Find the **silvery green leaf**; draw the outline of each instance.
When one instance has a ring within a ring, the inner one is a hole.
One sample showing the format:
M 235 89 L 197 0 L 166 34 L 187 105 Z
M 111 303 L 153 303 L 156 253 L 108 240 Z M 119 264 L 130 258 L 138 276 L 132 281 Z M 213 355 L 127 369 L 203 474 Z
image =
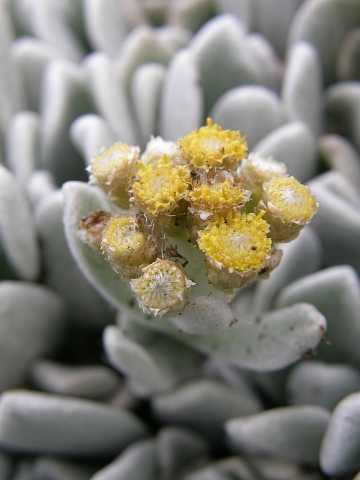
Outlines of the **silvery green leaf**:
M 345 138 L 339 135 L 333 134 L 325 135 L 319 138 L 318 145 L 318 149 L 322 159 L 329 168 L 338 170 L 345 175 L 350 182 L 352 182 L 357 189 L 360 189 L 360 158 L 354 146 Z
M 88 464 L 91 462 L 78 462 L 70 460 L 66 460 L 55 457 L 47 456 L 40 456 L 33 461 L 32 468 L 32 478 L 38 480 L 89 480 L 90 477 L 94 472 L 96 468 Z
M 116 68 L 114 63 L 104 52 L 94 52 L 87 56 L 83 64 L 88 75 L 91 94 L 98 114 L 108 122 L 118 140 L 132 144 L 136 143 L 136 134 L 132 119 L 129 103 L 123 86 L 116 77 Z
M 86 165 L 89 165 L 94 155 L 100 152 L 102 148 L 107 148 L 117 141 L 117 137 L 111 128 L 108 122 L 103 118 L 95 114 L 86 114 L 77 118 L 72 124 L 69 131 L 70 137 L 73 143 L 84 158 Z
M 10 46 L 15 36 L 12 23 L 9 12 L 4 2 L 0 3 L 0 62 L 1 66 L 0 85 L 0 127 L 5 130 L 10 119 L 15 112 L 23 108 L 24 102 L 24 93 L 12 58 L 10 52 Z
M 330 418 L 330 413 L 326 408 L 315 406 L 300 406 L 296 407 L 283 407 L 275 408 L 253 415 L 228 420 L 225 424 L 225 429 L 231 444 L 238 452 L 254 455 L 264 455 L 283 460 L 287 460 L 306 465 L 317 466 L 320 445 Z
M 254 0 L 215 0 L 215 4 L 220 13 L 230 13 L 239 18 L 244 23 L 248 30 L 250 30 L 254 22 L 254 18 L 256 11 L 257 2 L 254 2 Z
M 63 197 L 61 192 L 57 190 L 45 198 L 36 208 L 35 215 L 41 241 L 44 266 L 43 282 L 61 294 L 68 306 L 71 319 L 76 324 L 86 328 L 98 330 L 112 321 L 113 315 L 108 305 L 83 277 L 72 257 L 65 238 L 63 223 Z
M 42 161 L 43 167 L 53 172 L 59 184 L 69 179 L 85 179 L 84 165 L 82 160 L 70 141 L 68 133 L 69 128 L 74 119 L 83 114 L 93 110 L 84 69 L 67 60 L 60 59 L 54 61 L 49 64 L 44 74 L 41 103 L 42 130 L 41 128 L 41 144 Z
M 329 188 L 319 182 L 315 181 L 309 183 L 312 193 L 319 204 L 319 209 L 312 221 L 311 226 L 319 236 L 323 246 L 325 265 L 351 264 L 360 272 L 360 254 L 358 242 L 360 231 L 360 214 L 359 209 Z
M 54 176 L 47 170 L 34 170 L 29 176 L 24 187 L 25 192 L 30 203 L 33 208 L 44 198 L 52 192 L 57 189 Z
M 25 282 L 3 281 L 0 285 L 0 349 L 1 353 L 0 360 L 0 391 L 20 386 L 28 372 L 31 362 L 44 355 L 54 354 L 59 347 L 64 337 L 66 326 L 66 315 L 65 304 L 59 296 L 46 287 Z
M 129 411 L 113 408 L 101 403 L 24 390 L 9 390 L 2 394 L 0 405 L 0 445 L 15 452 L 31 454 L 50 454 L 70 456 L 76 457 L 114 455 L 131 443 L 147 434 L 147 430 L 141 420 Z
M 101 50 L 111 56 L 115 56 L 120 46 L 122 41 L 128 32 L 130 28 L 126 13 L 126 1 L 102 0 L 89 0 L 83 3 L 86 33 L 93 50 Z
M 305 2 L 296 13 L 290 28 L 288 40 L 291 45 L 299 41 L 306 41 L 312 43 L 318 51 L 323 67 L 325 79 L 327 84 L 333 82 L 336 78 L 336 65 L 341 46 L 343 41 L 350 29 L 359 25 L 360 19 L 360 3 L 356 0 L 337 0 L 329 1 L 316 0 Z
M 271 274 L 270 278 L 265 281 L 258 282 L 252 299 L 252 307 L 255 312 L 265 311 L 272 308 L 273 302 L 279 292 L 291 282 L 306 275 L 313 273 L 319 269 L 322 263 L 322 257 L 321 246 L 318 237 L 311 228 L 306 228 L 301 233 L 299 237 L 292 242 L 282 245 L 283 256 L 280 264 Z
M 177 341 L 171 339 L 164 336 L 157 336 L 150 341 L 140 344 L 131 339 L 117 327 L 113 326 L 107 326 L 104 332 L 103 341 L 108 360 L 112 365 L 126 375 L 132 389 L 137 395 L 148 396 L 157 392 L 169 389 L 191 375 L 201 364 L 203 357 L 193 350 Z
M 81 60 L 85 53 L 84 49 L 74 32 L 70 23 L 71 15 L 75 13 L 77 1 L 65 1 L 59 2 L 56 0 L 39 0 L 35 2 L 16 1 L 17 15 L 25 21 L 26 27 L 33 36 L 38 37 L 51 45 L 55 46 L 62 52 L 62 56 L 70 60 L 77 61 Z
M 186 28 L 181 26 L 171 25 L 165 24 L 158 27 L 157 32 L 158 38 L 163 42 L 171 45 L 175 51 L 177 51 L 187 46 L 193 35 L 191 31 Z
M 39 148 L 40 144 L 40 118 L 38 114 L 28 111 L 21 111 L 13 116 L 9 124 L 7 135 L 7 164 L 14 174 L 19 184 L 23 186 L 31 173 L 40 166 L 39 156 L 40 156 Z
M 323 477 L 321 473 L 307 468 L 306 465 L 304 468 L 292 462 L 263 457 L 258 458 L 247 458 L 248 461 L 252 469 L 265 480 L 287 480 L 291 479 L 296 480 L 323 480 Z
M 206 379 L 198 379 L 187 383 L 171 391 L 156 395 L 152 398 L 152 408 L 155 418 L 162 423 L 179 425 L 190 428 L 204 435 L 211 440 L 221 444 L 223 437 L 223 422 L 232 417 L 239 416 L 248 415 L 259 411 L 259 404 L 251 401 L 253 400 L 218 381 Z
M 253 152 L 258 152 L 265 157 L 272 156 L 275 160 L 285 163 L 288 170 L 288 174 L 294 176 L 299 182 L 305 182 L 312 178 L 317 171 L 317 156 L 316 156 L 314 135 L 303 122 L 291 122 L 280 126 L 268 134 L 257 143 L 253 148 Z
M 162 476 L 162 480 L 173 480 L 179 473 L 183 469 L 189 468 L 189 464 L 197 460 L 206 458 L 209 453 L 209 446 L 205 438 L 189 430 L 179 427 L 171 426 L 161 428 L 156 439 L 156 448 L 157 458 Z
M 39 111 L 42 93 L 42 78 L 47 65 L 53 60 L 61 58 L 61 51 L 54 46 L 40 39 L 31 37 L 20 37 L 11 44 L 10 51 L 18 73 L 18 77 L 24 92 L 24 108 L 36 111 Z
M 304 301 L 313 304 L 326 318 L 328 327 L 326 338 L 331 344 L 319 345 L 319 358 L 323 360 L 360 366 L 360 353 L 358 347 L 358 340 L 360 333 L 359 315 L 360 307 L 360 283 L 356 271 L 350 266 L 345 265 L 325 269 L 297 280 L 283 289 L 278 297 L 277 306 L 283 307 Z
M 327 89 L 325 98 L 326 102 L 326 107 L 328 130 L 338 132 L 345 136 L 358 148 L 360 148 L 360 90 L 360 83 L 354 81 L 352 82 L 338 82 Z
M 169 2 L 168 4 L 166 21 L 170 24 L 183 26 L 191 31 L 196 31 L 214 15 L 217 13 L 211 0 L 193 0 L 190 2 Z
M 94 474 L 89 480 L 137 480 L 141 479 L 152 480 L 157 480 L 159 477 L 159 471 L 156 456 L 156 447 L 154 439 L 145 439 L 137 442 L 127 448 L 108 465 Z
M 26 280 L 34 280 L 38 277 L 40 268 L 40 254 L 36 229 L 33 217 L 26 199 L 18 183 L 11 172 L 4 167 L 0 165 L 0 249 L 3 253 L 10 268 L 17 277 Z
M 255 480 L 259 478 L 242 458 L 238 457 L 227 457 L 227 458 L 209 463 L 208 466 L 197 468 L 181 477 L 182 480 L 230 480 L 234 479 L 249 480 Z
M 253 29 L 257 30 L 268 39 L 280 55 L 284 56 L 286 52 L 288 33 L 293 18 L 297 10 L 305 0 L 277 0 L 270 2 L 266 0 L 256 0 L 253 7 L 255 12 Z
M 164 139 L 174 141 L 188 133 L 202 124 L 204 114 L 203 109 L 203 93 L 197 64 L 193 53 L 191 49 L 184 49 L 175 54 L 169 65 L 164 79 L 163 90 L 161 96 L 159 118 L 159 128 L 160 134 Z
M 247 46 L 252 52 L 257 68 L 257 74 L 261 84 L 270 89 L 276 91 L 279 89 L 279 78 L 278 80 L 280 64 L 273 47 L 264 36 L 253 32 L 246 37 Z
M 121 387 L 122 383 L 118 375 L 110 368 L 104 365 L 87 365 L 79 366 L 67 365 L 49 360 L 39 360 L 32 365 L 30 374 L 31 378 L 38 389 L 52 393 L 96 400 L 103 400 L 108 398 L 116 392 Z
M 329 475 L 341 475 L 347 473 L 354 473 L 360 469 L 360 460 L 359 456 L 360 446 L 360 393 L 354 393 L 342 399 L 333 412 L 321 446 L 320 457 L 320 462 L 322 470 Z
M 345 38 L 341 47 L 338 58 L 337 67 L 337 75 L 339 79 L 345 81 L 350 80 L 359 80 L 360 78 L 359 62 L 360 48 L 360 28 L 353 28 L 348 34 Z
M 143 148 L 149 140 L 151 135 L 157 133 L 159 129 L 158 125 L 159 121 L 159 107 L 161 91 L 163 85 L 166 67 L 159 63 L 147 63 L 140 66 L 136 69 L 132 78 L 131 87 L 131 98 L 140 135 L 140 144 Z
M 252 57 L 252 51 L 246 46 L 245 35 L 245 31 L 242 22 L 231 15 L 226 14 L 215 17 L 207 22 L 197 33 L 189 44 L 189 48 L 194 52 L 198 65 L 204 93 L 204 107 L 206 116 L 218 98 L 227 91 L 232 88 L 241 85 L 258 83 L 257 70 L 256 63 Z
M 132 30 L 127 36 L 123 42 L 119 51 L 115 59 L 116 71 L 121 83 L 125 88 L 126 92 L 130 90 L 131 79 L 134 72 L 140 65 L 151 62 L 160 63 L 167 65 L 174 53 L 174 49 L 157 35 L 156 30 L 146 25 L 139 25 Z
M 322 68 L 316 48 L 312 44 L 305 42 L 298 42 L 291 48 L 289 53 L 282 85 L 281 95 L 284 106 L 285 114 L 290 121 L 301 121 L 305 123 L 314 137 L 317 137 L 323 129 L 323 102 Z
M 360 208 L 360 192 L 356 187 L 353 182 L 350 181 L 348 177 L 339 170 L 330 170 L 316 177 L 309 182 L 311 189 L 317 185 L 322 186 L 328 189 L 336 195 L 340 196 L 343 199 L 356 208 Z
M 279 99 L 274 92 L 262 86 L 252 85 L 233 88 L 218 99 L 210 113 L 211 117 L 224 128 L 238 130 L 245 133 L 250 151 L 264 137 L 281 125 L 283 121 L 283 116 L 282 107 Z
M 317 361 L 308 361 L 295 366 L 290 373 L 287 380 L 286 391 L 289 403 L 293 405 L 320 405 L 331 411 L 342 398 L 352 393 L 360 390 L 360 373 L 355 369 L 349 365 L 333 364 L 328 364 Z

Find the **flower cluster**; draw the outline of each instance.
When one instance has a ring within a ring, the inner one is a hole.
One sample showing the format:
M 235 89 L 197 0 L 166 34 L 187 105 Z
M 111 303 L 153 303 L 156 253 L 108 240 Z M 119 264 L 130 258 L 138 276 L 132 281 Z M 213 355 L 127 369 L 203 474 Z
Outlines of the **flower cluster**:
M 196 284 L 187 275 L 186 269 L 202 269 L 204 265 L 192 266 L 188 258 L 189 244 L 193 250 L 189 254 L 205 265 L 204 283 L 208 282 L 216 293 L 223 292 L 227 301 L 232 298 L 236 289 L 243 287 L 260 278 L 267 278 L 280 261 L 282 252 L 275 247 L 277 242 L 288 242 L 296 237 L 317 211 L 317 203 L 308 188 L 286 174 L 286 166 L 272 159 L 248 152 L 246 138 L 235 131 L 223 129 L 208 118 L 207 125 L 197 129 L 176 142 L 166 142 L 159 137 L 150 140 L 145 151 L 141 156 L 138 148 L 119 143 L 104 151 L 94 158 L 89 170 L 91 174 L 90 182 L 96 184 L 107 193 L 109 201 L 128 210 L 109 212 L 92 212 L 80 222 L 80 232 L 82 240 L 102 253 L 115 271 L 128 281 L 144 313 L 173 316 L 184 308 L 192 294 L 189 290 Z M 191 254 L 196 250 L 197 256 Z

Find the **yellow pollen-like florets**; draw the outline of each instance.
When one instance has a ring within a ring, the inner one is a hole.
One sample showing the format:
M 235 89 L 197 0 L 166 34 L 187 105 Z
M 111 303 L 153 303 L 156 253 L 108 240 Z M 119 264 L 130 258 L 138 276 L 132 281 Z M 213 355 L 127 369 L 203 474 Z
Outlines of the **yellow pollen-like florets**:
M 224 130 L 217 124 L 212 125 L 212 121 L 209 117 L 206 124 L 208 125 L 195 130 L 178 141 L 180 147 L 183 155 L 188 162 L 196 169 L 208 170 L 217 167 L 223 167 L 231 169 L 235 169 L 239 161 L 247 155 L 247 148 L 246 137 L 240 135 L 240 131 Z
M 189 169 L 185 166 L 173 166 L 170 162 L 168 156 L 164 155 L 162 159 L 156 165 L 150 164 L 146 166 L 140 164 L 141 168 L 137 176 L 138 180 L 132 185 L 132 199 L 137 206 L 142 210 L 150 213 L 155 216 L 172 212 L 177 206 L 179 201 L 184 198 L 188 190 L 191 178 Z
M 116 215 L 107 223 L 102 236 L 101 249 L 115 271 L 123 275 L 124 279 L 128 279 L 134 278 L 140 275 L 143 267 L 150 264 L 156 259 L 158 252 L 156 243 L 152 236 L 148 233 L 147 229 L 141 216 L 129 215 Z
M 228 178 L 224 182 L 211 184 L 205 183 L 194 186 L 192 190 L 188 195 L 187 198 L 192 206 L 197 210 L 203 210 L 207 212 L 213 212 L 218 210 L 235 208 L 244 205 L 249 198 L 251 192 L 246 191 L 239 185 L 234 185 Z
M 188 300 L 190 287 L 195 284 L 188 279 L 182 266 L 168 260 L 158 258 L 154 263 L 143 269 L 143 275 L 139 278 L 131 281 L 130 284 L 136 296 L 140 306 L 145 313 L 150 313 L 155 315 L 162 316 L 169 312 L 173 314 L 183 309 Z
M 266 236 L 269 231 L 268 223 L 260 217 L 264 216 L 262 211 L 257 216 L 253 213 L 243 214 L 233 211 L 229 211 L 223 216 L 218 214 L 206 227 L 199 235 L 198 243 L 200 248 L 211 260 L 227 267 L 230 271 L 234 270 L 245 272 L 252 270 L 259 270 L 270 251 L 271 247 L 271 239 Z
M 109 201 L 123 208 L 129 208 L 129 190 L 134 176 L 139 168 L 138 161 L 140 151 L 139 147 L 130 146 L 125 143 L 118 142 L 94 157 L 91 164 L 87 169 L 91 174 L 90 182 L 96 184 L 107 193 Z
M 271 180 L 264 185 L 264 191 L 263 200 L 268 211 L 277 216 L 284 222 L 289 223 L 294 223 L 302 225 L 308 224 L 317 211 L 318 206 L 308 187 L 300 183 L 293 177 L 279 177 Z

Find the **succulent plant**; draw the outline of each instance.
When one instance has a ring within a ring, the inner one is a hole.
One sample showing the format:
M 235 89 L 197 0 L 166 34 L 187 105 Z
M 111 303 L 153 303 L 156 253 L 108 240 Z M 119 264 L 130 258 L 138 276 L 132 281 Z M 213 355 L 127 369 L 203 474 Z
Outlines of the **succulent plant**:
M 40 0 L 0 0 L 0 342 L 0 477 L 9 480 L 123 480 L 134 479 L 189 480 L 360 479 L 360 279 L 360 193 L 360 141 L 359 0 L 153 0 Z

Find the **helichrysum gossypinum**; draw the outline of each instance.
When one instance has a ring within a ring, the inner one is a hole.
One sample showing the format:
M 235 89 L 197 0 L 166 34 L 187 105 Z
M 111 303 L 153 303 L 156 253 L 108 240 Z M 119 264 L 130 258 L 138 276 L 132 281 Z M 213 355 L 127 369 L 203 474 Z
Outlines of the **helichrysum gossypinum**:
M 235 131 L 225 130 L 208 118 L 207 125 L 196 130 L 176 142 L 166 142 L 159 137 L 151 138 L 139 161 L 140 148 L 119 143 L 95 156 L 89 170 L 91 174 L 90 181 L 104 190 L 110 202 L 123 208 L 128 207 L 128 213 L 105 212 L 92 214 L 101 219 L 96 224 L 96 241 L 93 232 L 87 232 L 94 222 L 82 220 L 80 226 L 82 240 L 103 254 L 115 271 L 128 281 L 143 311 L 158 316 L 173 316 L 185 307 L 190 298 L 196 296 L 199 283 L 210 284 L 214 295 L 230 300 L 236 290 L 261 278 L 267 278 L 280 261 L 282 252 L 276 248 L 275 242 L 287 242 L 296 237 L 317 211 L 317 203 L 308 188 L 286 174 L 285 165 L 258 153 L 247 155 L 246 137 Z M 197 271 L 204 271 L 203 278 L 196 278 L 197 286 L 191 277 Z M 202 265 L 191 265 L 198 260 Z

